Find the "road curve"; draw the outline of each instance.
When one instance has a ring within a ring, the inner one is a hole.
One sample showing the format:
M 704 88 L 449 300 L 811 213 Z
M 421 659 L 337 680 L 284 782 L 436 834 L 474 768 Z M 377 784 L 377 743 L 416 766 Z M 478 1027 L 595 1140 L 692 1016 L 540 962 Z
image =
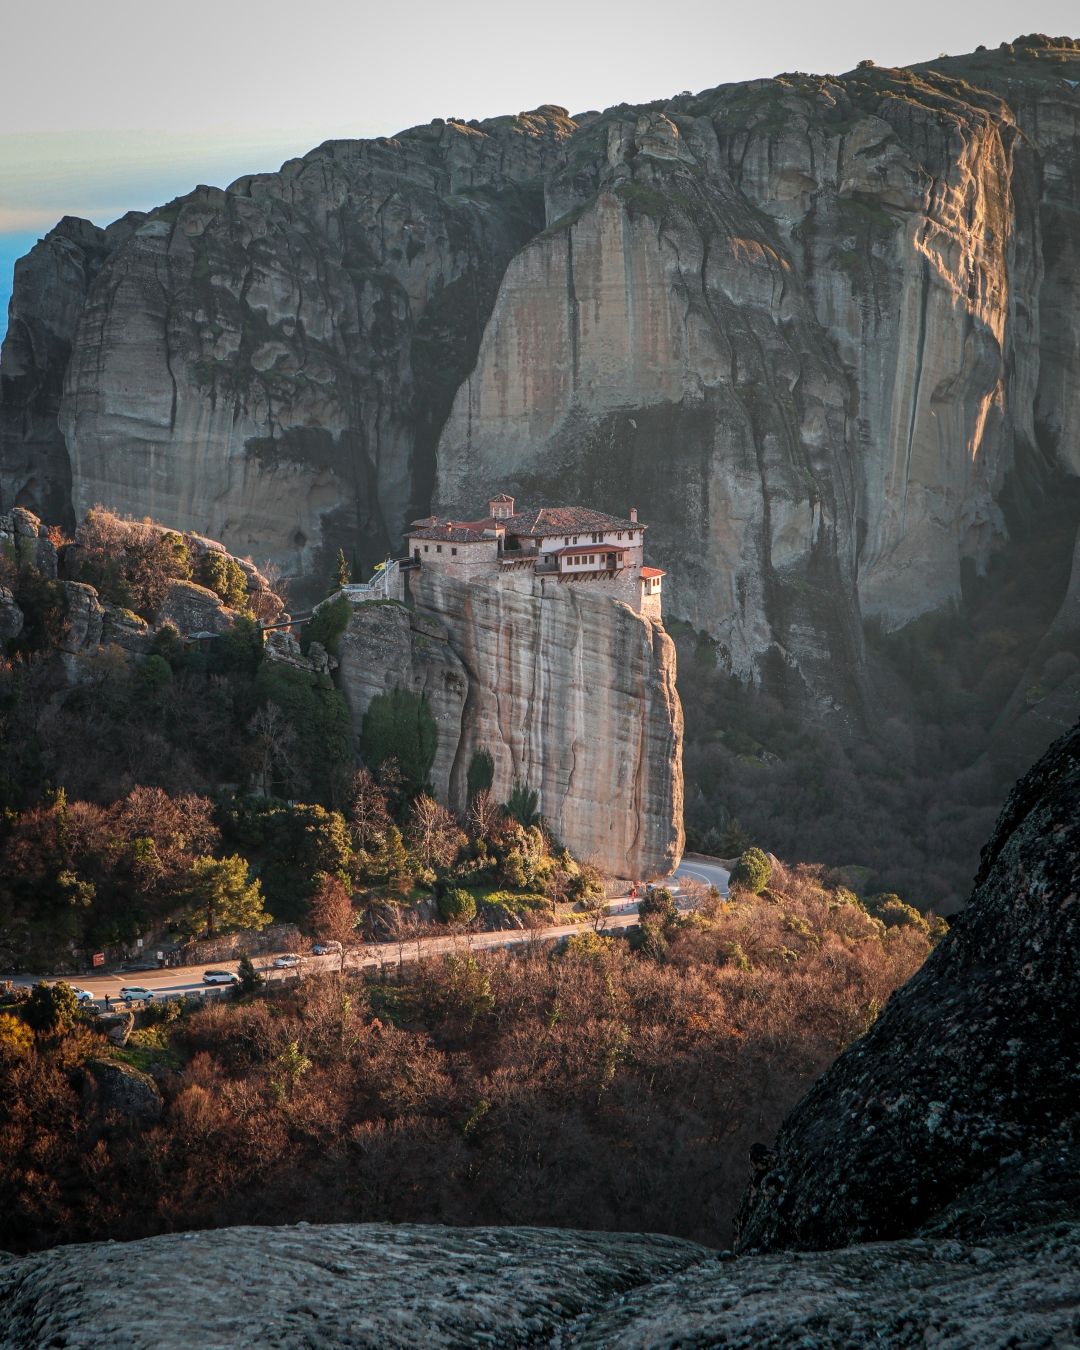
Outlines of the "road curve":
M 554 941 L 591 928 L 592 920 L 540 928 L 469 932 L 415 938 L 404 941 L 360 944 L 346 952 L 346 970 L 360 970 L 413 961 L 434 955 L 497 949 L 523 944 Z M 211 998 L 229 990 L 230 986 L 203 984 L 203 972 L 207 969 L 237 971 L 238 961 L 214 961 L 194 966 L 66 976 L 18 975 L 12 981 L 20 986 L 62 978 L 93 995 L 96 1006 L 103 1007 L 105 996 L 118 1001 L 120 988 L 130 986 L 148 988 L 158 1000 L 198 994 Z M 297 969 L 274 969 L 272 962 L 282 953 L 274 952 L 253 957 L 256 968 L 268 981 L 302 978 L 305 974 L 335 972 L 339 967 L 339 955 L 305 956 Z M 691 903 L 679 895 L 678 881 L 683 878 L 715 886 L 727 895 L 728 872 L 714 861 L 694 858 L 681 864 L 666 882 L 683 909 Z M 638 925 L 638 901 L 624 895 L 610 900 L 607 915 L 597 924 L 600 932 L 620 930 Z

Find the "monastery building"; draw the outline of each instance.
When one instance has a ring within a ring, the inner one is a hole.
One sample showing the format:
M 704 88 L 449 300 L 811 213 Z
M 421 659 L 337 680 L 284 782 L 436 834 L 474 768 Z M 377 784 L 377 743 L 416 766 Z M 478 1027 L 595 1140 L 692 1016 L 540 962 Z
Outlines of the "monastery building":
M 634 508 L 625 520 L 581 506 L 543 507 L 517 512 L 514 498 L 502 493 L 490 499 L 486 518 L 469 521 L 445 520 L 433 516 L 414 522 L 407 534 L 411 566 L 434 568 L 463 581 L 498 579 L 539 579 L 544 589 L 558 584 L 593 585 L 651 618 L 660 620 L 663 570 L 643 565 L 645 525 L 639 522 Z

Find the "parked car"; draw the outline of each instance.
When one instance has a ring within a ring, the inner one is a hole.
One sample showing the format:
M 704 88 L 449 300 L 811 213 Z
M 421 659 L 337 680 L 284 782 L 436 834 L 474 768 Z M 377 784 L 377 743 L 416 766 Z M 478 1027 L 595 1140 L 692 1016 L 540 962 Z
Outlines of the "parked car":
M 240 983 L 239 975 L 226 970 L 206 970 L 202 978 L 204 983 L 208 985 L 236 985 Z
M 273 967 L 281 969 L 298 967 L 301 963 L 301 957 L 294 954 L 283 954 L 276 958 L 272 963 Z
M 328 940 L 313 944 L 312 949 L 312 954 L 318 956 L 330 954 L 340 954 L 342 950 L 342 942 L 335 940 Z
M 95 1002 L 95 996 L 88 991 L 75 986 L 70 986 L 80 1005 L 85 1004 L 91 1004 Z
M 147 988 L 138 986 L 126 986 L 121 988 L 119 995 L 120 1000 L 142 1000 L 147 1001 L 152 1000 L 155 996 L 153 991 Z

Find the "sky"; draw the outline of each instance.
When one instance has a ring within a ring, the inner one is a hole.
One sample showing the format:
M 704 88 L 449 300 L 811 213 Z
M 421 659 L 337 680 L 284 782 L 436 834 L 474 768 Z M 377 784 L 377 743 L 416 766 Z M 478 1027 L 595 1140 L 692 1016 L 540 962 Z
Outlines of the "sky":
M 840 74 L 868 56 L 879 64 L 900 65 L 1010 40 L 1022 32 L 1080 35 L 1078 0 L 988 0 L 964 6 L 926 0 L 886 6 L 870 0 L 773 0 L 764 5 L 695 0 L 660 6 L 653 0 L 555 0 L 516 5 L 503 0 L 415 0 L 406 4 L 351 0 L 189 0 L 181 7 L 147 4 L 145 0 L 51 0 L 48 5 L 25 0 L 5 10 L 0 88 L 0 336 L 4 332 L 13 262 L 64 214 L 82 215 L 103 226 L 130 209 L 150 209 L 202 183 L 224 186 L 243 173 L 268 170 L 330 137 L 385 135 L 439 117 L 483 118 L 555 103 L 577 112 L 794 70 Z

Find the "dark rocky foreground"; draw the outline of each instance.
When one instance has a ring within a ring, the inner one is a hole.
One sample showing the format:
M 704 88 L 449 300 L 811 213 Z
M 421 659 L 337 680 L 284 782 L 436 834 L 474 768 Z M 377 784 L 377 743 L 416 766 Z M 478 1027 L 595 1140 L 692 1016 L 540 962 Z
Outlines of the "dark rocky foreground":
M 246 1228 L 61 1248 L 0 1264 L 0 1336 L 4 1347 L 369 1346 L 466 1345 L 799 1347 L 1067 1347 L 1080 1345 L 1080 1170 L 1076 962 L 1080 932 L 1080 726 L 1056 743 L 1013 792 L 987 847 L 968 911 L 917 977 L 894 998 L 871 1032 L 840 1059 L 789 1117 L 743 1208 L 740 1257 L 666 1237 L 531 1229 L 459 1229 L 381 1225 Z
M 1078 1343 L 1080 1310 L 1076 1274 L 1080 1260 L 1080 1225 L 1066 1225 L 973 1245 L 947 1240 L 918 1239 L 804 1256 L 781 1255 L 727 1260 L 693 1244 L 655 1235 L 596 1234 L 536 1229 L 452 1229 L 418 1226 L 346 1225 L 238 1229 L 60 1249 L 0 1266 L 0 1319 L 4 1347 L 209 1347 L 415 1347 L 420 1346 L 767 1347 L 1063 1347 Z

